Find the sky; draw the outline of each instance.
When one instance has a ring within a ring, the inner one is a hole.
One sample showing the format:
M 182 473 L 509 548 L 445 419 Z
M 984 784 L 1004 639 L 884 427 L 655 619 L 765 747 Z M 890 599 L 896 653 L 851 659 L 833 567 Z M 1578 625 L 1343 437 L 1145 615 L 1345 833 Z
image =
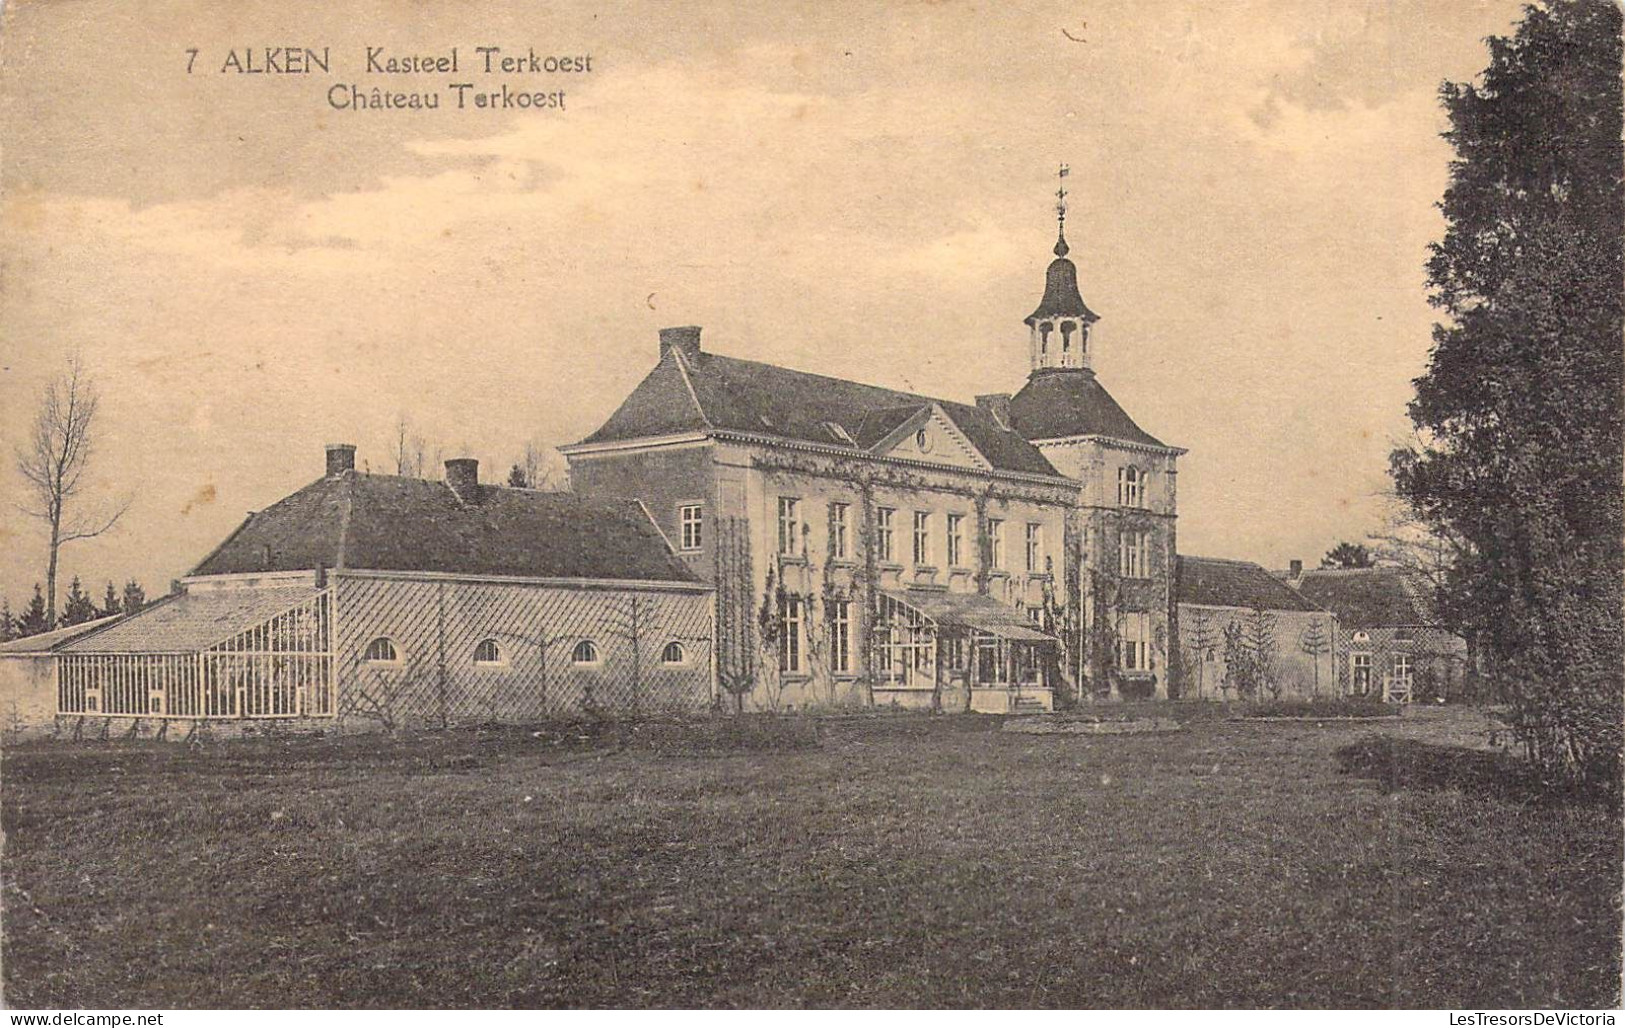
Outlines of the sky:
M 62 582 L 138 579 L 157 596 L 254 511 L 320 476 L 325 442 L 354 442 L 362 466 L 391 473 L 402 417 L 443 456 L 477 456 L 487 477 L 501 477 L 529 441 L 552 447 L 587 436 L 655 362 L 659 326 L 701 324 L 708 350 L 957 399 L 1019 389 L 1028 371 L 1024 316 L 1038 302 L 1054 236 L 1056 167 L 1070 165 L 1068 235 L 1086 302 L 1102 316 L 1092 335 L 1099 378 L 1144 429 L 1180 448 L 1179 550 L 1284 566 L 1380 527 L 1388 450 L 1408 437 L 1405 405 L 1431 345 L 1424 267 L 1450 160 L 1438 84 L 1473 79 L 1488 61 L 1483 37 L 1512 30 L 1520 5 L 1499 0 L 1233 0 L 995 5 L 964 3 L 495 3 L 443 0 L 323 4 L 10 0 L 0 12 L 0 458 L 0 592 L 17 610 L 45 571 L 45 527 L 16 510 L 24 487 L 10 454 L 26 440 L 40 390 L 77 353 L 102 394 L 85 504 L 133 503 L 112 533 L 64 548 Z M 329 70 L 302 75 L 240 74 L 226 62 L 270 47 L 327 48 Z M 334 109 L 328 91 L 353 84 L 442 97 L 434 111 Z M 480 47 L 593 60 L 590 71 L 477 74 Z M 456 108 L 453 83 L 563 95 L 563 109 Z M 443 56 L 456 46 L 459 73 L 368 73 L 365 54 Z

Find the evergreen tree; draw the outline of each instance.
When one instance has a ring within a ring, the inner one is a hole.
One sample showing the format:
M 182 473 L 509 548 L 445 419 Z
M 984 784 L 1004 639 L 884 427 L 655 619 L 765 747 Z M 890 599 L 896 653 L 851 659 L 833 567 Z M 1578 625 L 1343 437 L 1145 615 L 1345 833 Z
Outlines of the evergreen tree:
M 124 613 L 131 614 L 139 612 L 146 604 L 144 589 L 132 578 L 125 584 L 121 600 L 121 608 Z
M 1375 560 L 1365 545 L 1341 541 L 1324 555 L 1321 561 L 1321 568 L 1330 568 L 1353 569 L 1375 567 Z
M 75 575 L 71 581 L 69 590 L 65 602 L 61 620 L 61 625 L 77 625 L 95 619 L 100 613 L 88 593 L 84 593 L 79 576 Z
M 110 579 L 106 585 L 102 607 L 100 613 L 103 617 L 119 614 L 122 610 L 119 596 L 112 581 Z
M 0 599 L 0 643 L 12 641 L 18 637 L 18 626 L 9 604 L 9 599 Z
M 1445 315 L 1434 331 L 1434 348 L 1409 409 L 1419 444 L 1393 454 L 1397 491 L 1423 523 L 1464 541 L 1467 554 L 1443 588 L 1485 648 L 1486 662 L 1513 710 L 1514 730 L 1529 756 L 1546 768 L 1619 783 L 1625 631 L 1622 627 L 1622 454 L 1625 450 L 1621 403 L 1625 364 L 1622 360 L 1625 193 L 1621 146 L 1621 11 L 1607 0 L 1553 0 L 1527 9 L 1514 37 L 1490 39 L 1490 63 L 1478 85 L 1446 83 L 1441 91 L 1455 155 L 1442 208 L 1448 225 L 1428 264 L 1433 302 Z
M 33 596 L 18 623 L 19 636 L 30 636 L 39 634 L 49 630 L 50 618 L 40 583 L 35 583 Z

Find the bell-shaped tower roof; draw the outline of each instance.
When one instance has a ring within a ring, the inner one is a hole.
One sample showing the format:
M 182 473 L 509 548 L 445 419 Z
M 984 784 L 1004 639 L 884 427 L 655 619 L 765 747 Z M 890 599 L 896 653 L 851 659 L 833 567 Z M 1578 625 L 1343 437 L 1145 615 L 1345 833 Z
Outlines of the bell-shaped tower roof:
M 1076 266 L 1067 256 L 1069 248 L 1064 235 L 1064 217 L 1063 213 L 1057 242 L 1054 248 L 1055 259 L 1048 265 L 1044 294 L 1037 308 L 1024 321 L 1030 326 L 1043 319 L 1070 317 L 1089 323 L 1099 320 L 1099 316 L 1089 309 L 1082 299 L 1078 284 Z

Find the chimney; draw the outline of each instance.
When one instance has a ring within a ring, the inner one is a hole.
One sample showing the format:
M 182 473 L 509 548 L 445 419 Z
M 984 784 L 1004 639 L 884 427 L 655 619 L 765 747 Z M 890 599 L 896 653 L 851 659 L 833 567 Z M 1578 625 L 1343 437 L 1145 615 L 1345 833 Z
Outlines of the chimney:
M 990 413 L 1002 429 L 1010 429 L 1011 394 L 986 394 L 975 396 L 975 402 L 978 407 Z
M 444 461 L 445 483 L 459 499 L 466 503 L 477 502 L 479 498 L 478 461 L 472 458 L 457 458 Z
M 660 345 L 660 357 L 663 359 L 669 349 L 677 349 L 687 358 L 697 357 L 701 352 L 700 338 L 702 330 L 700 326 L 680 326 L 659 329 Z
M 353 444 L 339 443 L 331 443 L 326 445 L 326 477 L 335 477 L 345 472 L 353 471 L 355 466 L 355 456 L 356 448 Z
M 1289 579 L 1294 581 L 1301 578 L 1303 570 L 1303 563 L 1301 559 L 1293 559 L 1289 561 Z

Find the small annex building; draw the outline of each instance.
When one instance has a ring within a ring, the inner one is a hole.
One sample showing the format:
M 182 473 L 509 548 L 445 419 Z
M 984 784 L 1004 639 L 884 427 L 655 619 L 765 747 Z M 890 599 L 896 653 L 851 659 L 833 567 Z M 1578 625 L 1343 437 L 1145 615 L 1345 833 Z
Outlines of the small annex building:
M 1339 626 L 1337 677 L 1345 694 L 1378 697 L 1393 702 L 1459 699 L 1473 694 L 1466 641 L 1442 626 L 1433 610 L 1426 582 L 1413 572 L 1395 567 L 1310 569 L 1288 579 L 1306 599 L 1337 614 Z
M 249 518 L 180 582 L 180 590 L 138 613 L 53 647 L 58 715 L 193 721 L 328 721 L 344 729 L 530 720 L 603 711 L 648 713 L 704 709 L 714 702 L 711 589 L 686 569 L 638 502 L 482 485 L 473 459 L 447 461 L 445 482 L 356 472 L 352 445 L 332 445 L 323 477 Z
M 1258 638 L 1266 639 L 1267 662 L 1265 698 L 1305 698 L 1341 695 L 1336 674 L 1338 633 L 1336 617 L 1253 562 L 1180 555 L 1177 559 L 1176 586 L 1184 698 L 1212 700 L 1238 699 L 1237 681 L 1227 660 L 1227 631 L 1237 632 L 1241 643 L 1256 646 Z

